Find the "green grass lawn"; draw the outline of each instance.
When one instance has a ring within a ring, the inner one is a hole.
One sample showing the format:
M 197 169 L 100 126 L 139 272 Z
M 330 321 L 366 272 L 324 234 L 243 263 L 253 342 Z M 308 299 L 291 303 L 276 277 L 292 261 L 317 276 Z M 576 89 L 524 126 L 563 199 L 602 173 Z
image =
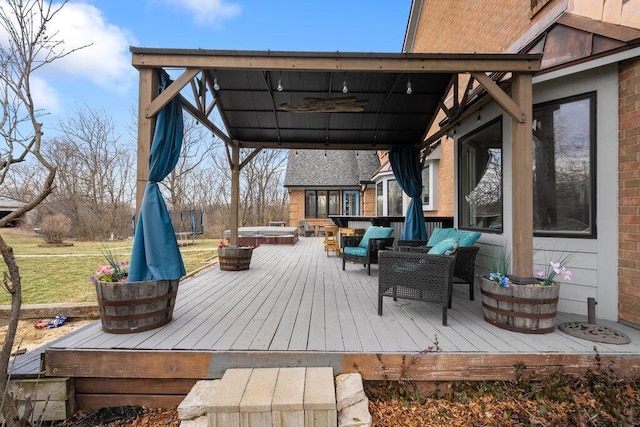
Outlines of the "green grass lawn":
M 132 243 L 123 241 L 109 242 L 87 242 L 69 241 L 74 246 L 62 247 L 38 247 L 45 242 L 40 236 L 15 229 L 2 229 L 0 233 L 2 237 L 13 249 L 21 273 L 23 294 L 23 304 L 58 302 L 86 302 L 95 301 L 95 290 L 93 284 L 89 279 L 99 265 L 106 264 L 102 251 L 103 245 L 116 255 L 118 260 L 129 260 Z M 204 261 L 216 253 L 218 240 L 195 240 L 195 244 L 180 247 L 186 271 L 190 272 L 202 266 Z M 10 304 L 9 294 L 0 290 L 0 304 Z M 0 271 L 6 271 L 5 263 L 0 263 Z

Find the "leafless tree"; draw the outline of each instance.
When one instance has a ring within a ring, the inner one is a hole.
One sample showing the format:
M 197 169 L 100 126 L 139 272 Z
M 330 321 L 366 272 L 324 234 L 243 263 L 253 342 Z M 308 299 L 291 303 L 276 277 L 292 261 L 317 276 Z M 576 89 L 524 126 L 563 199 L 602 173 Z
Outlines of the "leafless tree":
M 36 0 L 5 0 L 0 6 L 0 27 L 6 34 L 7 40 L 0 40 L 0 104 L 2 108 L 0 119 L 0 185 L 4 183 L 14 167 L 30 159 L 45 171 L 46 176 L 23 207 L 0 219 L 0 227 L 31 210 L 39 204 L 53 191 L 56 172 L 55 166 L 43 155 L 41 114 L 32 97 L 31 86 L 33 73 L 50 63 L 67 55 L 78 49 L 65 49 L 63 41 L 59 39 L 57 34 L 48 32 L 47 25 L 66 4 L 64 0 L 54 5 L 52 1 Z M 20 417 L 15 402 L 7 392 L 9 362 L 17 328 L 22 300 L 21 277 L 12 249 L 0 235 L 0 251 L 7 268 L 2 280 L 2 286 L 11 296 L 11 311 L 7 331 L 0 354 L 0 404 L 5 423 L 9 426 L 28 425 L 31 414 L 27 413 Z
M 202 173 L 207 166 L 207 161 L 215 147 L 221 145 L 220 141 L 216 139 L 201 126 L 189 115 L 184 115 L 184 134 L 180 156 L 177 165 L 161 183 L 168 194 L 168 202 L 172 208 L 180 208 L 201 206 L 201 202 L 198 198 L 201 187 L 200 180 L 204 174 Z
M 120 136 L 116 135 L 114 120 L 105 112 L 98 112 L 86 106 L 81 110 L 77 111 L 70 117 L 60 122 L 59 127 L 62 136 L 53 141 L 48 152 L 58 170 L 58 176 L 56 182 L 58 189 L 52 198 L 54 203 L 71 218 L 78 237 L 93 239 L 102 238 L 111 233 L 122 234 L 129 226 L 128 218 L 130 214 L 133 200 L 133 147 L 122 142 Z
M 286 160 L 286 150 L 263 150 L 241 170 L 240 197 L 240 217 L 239 222 L 241 226 L 264 225 L 270 221 L 276 219 L 280 220 L 288 216 L 288 196 L 284 190 L 283 184 Z M 220 188 L 219 196 L 225 196 L 218 202 L 228 207 L 230 201 L 230 185 L 231 179 L 229 167 L 225 155 L 217 151 L 211 158 L 217 170 L 223 175 L 222 183 L 227 183 Z M 229 222 L 227 214 L 225 225 L 228 229 Z M 250 152 L 242 150 L 243 157 Z

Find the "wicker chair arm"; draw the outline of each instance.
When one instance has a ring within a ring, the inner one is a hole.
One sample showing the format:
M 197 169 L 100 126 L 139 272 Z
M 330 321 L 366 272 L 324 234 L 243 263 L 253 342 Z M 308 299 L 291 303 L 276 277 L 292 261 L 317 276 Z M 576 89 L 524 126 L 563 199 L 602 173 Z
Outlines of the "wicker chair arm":
M 355 247 L 359 246 L 359 245 L 362 240 L 363 236 L 342 236 L 342 247 Z
M 427 240 L 408 240 L 404 239 L 406 240 L 398 240 L 397 242 L 397 246 L 402 247 L 426 247 L 427 245 Z
M 479 250 L 479 246 L 470 246 L 466 247 L 460 247 L 455 251 L 456 260 L 454 272 L 454 276 L 460 279 L 467 283 L 471 282 L 472 283 L 474 279 L 475 269 L 475 262 L 476 256 Z

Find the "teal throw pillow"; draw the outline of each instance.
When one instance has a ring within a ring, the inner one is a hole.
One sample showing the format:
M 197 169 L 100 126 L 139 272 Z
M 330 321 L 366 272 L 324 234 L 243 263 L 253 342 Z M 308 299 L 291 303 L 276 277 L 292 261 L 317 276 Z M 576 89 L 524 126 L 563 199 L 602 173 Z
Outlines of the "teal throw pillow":
M 435 227 L 428 241 L 427 246 L 432 247 L 434 246 L 443 240 L 453 236 L 458 230 L 454 228 L 447 228 Z
M 466 247 L 471 246 L 478 240 L 482 233 L 475 231 L 469 231 L 457 230 L 456 236 L 459 240 L 459 247 Z
M 428 252 L 428 254 L 443 255 L 449 255 L 453 253 L 457 249 L 458 245 L 458 240 L 454 238 L 448 238 L 439 242 L 431 248 Z
M 390 237 L 393 232 L 393 228 L 389 227 L 374 226 L 370 226 L 366 231 L 359 245 L 360 247 L 364 248 L 368 248 L 369 239 L 374 238 L 386 238 Z

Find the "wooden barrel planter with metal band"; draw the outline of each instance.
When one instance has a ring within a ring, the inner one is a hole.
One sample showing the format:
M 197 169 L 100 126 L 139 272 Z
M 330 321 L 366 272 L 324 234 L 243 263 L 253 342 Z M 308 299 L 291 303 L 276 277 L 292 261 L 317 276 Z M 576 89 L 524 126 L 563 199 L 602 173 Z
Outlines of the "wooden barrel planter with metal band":
M 507 330 L 524 333 L 537 334 L 549 333 L 554 331 L 560 285 L 556 283 L 549 286 L 544 286 L 537 284 L 522 285 L 512 284 L 508 287 L 503 287 L 483 277 L 481 283 L 482 302 L 485 320 L 493 325 Z
M 219 266 L 221 270 L 230 271 L 240 271 L 249 269 L 252 256 L 253 247 L 249 246 L 231 246 L 229 247 L 222 247 L 218 249 Z
M 150 330 L 167 324 L 172 320 L 179 280 L 160 280 L 156 281 L 126 282 L 108 282 L 96 281 L 95 284 L 102 326 L 103 330 L 108 333 L 121 334 L 140 332 Z

